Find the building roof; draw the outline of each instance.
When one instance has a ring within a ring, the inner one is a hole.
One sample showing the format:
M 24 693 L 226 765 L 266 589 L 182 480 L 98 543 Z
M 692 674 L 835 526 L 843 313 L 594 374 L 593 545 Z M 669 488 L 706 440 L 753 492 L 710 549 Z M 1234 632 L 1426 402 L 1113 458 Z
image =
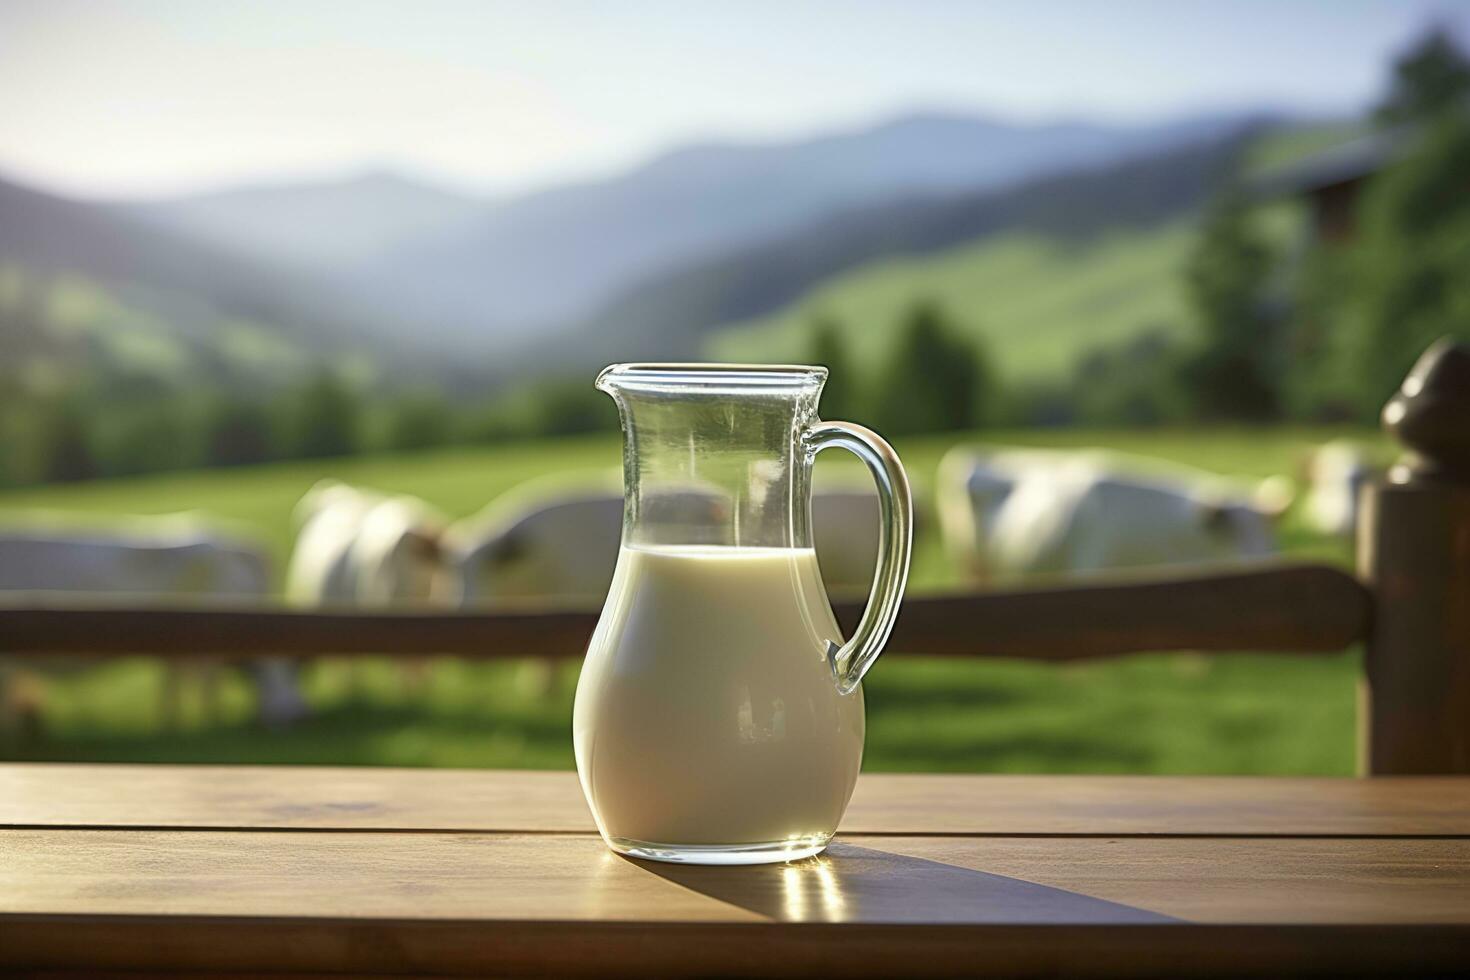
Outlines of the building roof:
M 1285 165 L 1263 172 L 1248 182 L 1247 189 L 1252 196 L 1264 199 L 1303 195 L 1366 177 L 1402 157 L 1408 151 L 1409 135 L 1403 128 L 1371 133 Z

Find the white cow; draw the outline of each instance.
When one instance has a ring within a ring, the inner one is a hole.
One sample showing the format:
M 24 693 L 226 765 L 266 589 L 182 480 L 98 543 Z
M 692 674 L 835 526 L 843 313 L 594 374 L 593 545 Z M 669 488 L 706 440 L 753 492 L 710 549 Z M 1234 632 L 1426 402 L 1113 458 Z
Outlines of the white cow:
M 563 476 L 533 481 L 511 490 L 478 513 L 451 526 L 444 539 L 447 562 L 457 573 L 445 599 L 464 605 L 505 597 L 550 596 L 596 602 L 606 597 L 618 557 L 624 513 L 624 497 L 616 477 L 600 478 L 570 486 Z M 877 552 L 878 506 L 873 490 L 820 490 L 814 497 L 814 531 L 824 579 L 835 589 L 866 588 L 871 581 Z M 686 489 L 643 498 L 643 512 L 666 523 L 700 525 L 728 520 L 728 497 L 712 490 Z M 516 682 L 528 695 L 545 695 L 554 680 L 549 664 L 529 660 L 520 671 Z
M 286 600 L 295 605 L 312 607 L 329 604 L 352 605 L 357 598 L 356 568 L 352 561 L 352 548 L 367 513 L 382 498 L 333 481 L 322 481 L 310 489 L 296 505 L 293 515 L 297 531 L 285 578 L 284 591 Z
M 450 597 L 468 605 L 487 599 L 521 596 L 548 596 L 600 600 L 606 595 L 619 551 L 625 499 L 614 478 L 598 478 L 573 486 L 561 478 L 536 479 L 508 491 L 478 513 L 453 524 L 444 538 L 449 564 L 458 571 L 458 592 Z M 644 506 L 669 518 L 697 522 L 718 514 L 724 503 L 718 496 L 691 491 L 644 501 Z
M 1303 510 L 1303 517 L 1308 526 L 1322 534 L 1344 537 L 1353 536 L 1357 526 L 1360 491 L 1375 473 L 1360 445 L 1347 440 L 1333 440 L 1322 445 L 1312 453 L 1307 465 L 1308 490 Z
M 419 499 L 409 496 L 390 496 L 329 480 L 320 482 L 307 492 L 294 510 L 298 531 L 287 571 L 285 592 L 288 603 L 305 607 L 333 606 L 367 608 L 420 604 L 431 601 L 439 579 L 446 574 L 440 542 L 447 523 L 442 515 Z M 405 671 L 408 683 L 423 681 L 423 663 L 416 663 Z M 347 670 L 349 686 L 361 688 L 360 670 Z
M 0 530 L 0 590 L 59 591 L 138 596 L 151 595 L 265 596 L 271 587 L 269 563 L 264 551 L 253 543 L 220 535 L 193 514 L 133 518 L 125 529 L 96 529 L 56 526 Z M 259 697 L 259 717 L 268 724 L 280 724 L 298 715 L 305 707 L 277 661 L 263 661 L 249 665 Z M 180 698 L 181 674 L 192 668 L 213 691 L 216 664 L 170 662 L 164 698 L 165 715 L 177 715 Z M 44 669 L 49 660 L 30 662 L 31 669 Z M 18 677 L 14 658 L 7 675 Z
M 947 546 L 962 571 L 975 579 L 1073 575 L 1114 568 L 1254 558 L 1275 551 L 1274 520 L 1290 500 L 1279 480 L 1267 480 L 1252 494 L 1212 474 L 1151 460 L 1100 451 L 1060 452 L 1015 449 L 985 454 L 962 448 L 952 451 L 941 464 L 940 509 Z
M 620 545 L 624 500 L 616 479 L 608 476 L 570 487 L 564 478 L 536 479 L 510 490 L 477 513 L 452 524 L 444 536 L 444 558 L 449 573 L 440 582 L 439 596 L 444 602 L 467 607 L 489 600 L 508 597 L 553 596 L 600 602 L 610 584 Z M 514 684 L 529 697 L 546 697 L 555 682 L 554 666 L 544 660 L 526 660 L 518 669 Z
M 1055 451 L 1022 449 L 984 450 L 961 446 L 950 450 L 941 460 L 937 477 L 936 503 L 943 542 L 952 565 L 965 577 L 983 581 L 995 574 L 987 558 L 989 536 L 993 533 L 999 513 L 1015 488 L 1026 474 L 1051 466 L 1060 466 L 1072 455 Z
M 570 488 L 563 480 L 536 480 L 508 492 L 478 514 L 452 525 L 444 540 L 450 564 L 459 570 L 458 600 L 467 604 L 490 598 L 536 595 L 601 600 L 606 594 L 618 556 L 625 500 L 615 481 L 608 479 Z M 879 536 L 877 495 L 870 487 L 832 487 L 818 488 L 813 494 L 813 531 L 824 582 L 835 590 L 866 589 L 873 579 Z M 728 499 L 713 491 L 685 490 L 642 501 L 646 512 L 659 512 L 664 519 L 696 524 L 727 519 Z
M 446 524 L 443 516 L 416 497 L 390 496 L 332 481 L 323 481 L 315 486 L 299 501 L 295 513 L 298 531 L 287 571 L 285 591 L 288 602 L 304 606 L 336 605 L 358 607 L 384 606 L 427 601 L 442 567 L 440 543 Z

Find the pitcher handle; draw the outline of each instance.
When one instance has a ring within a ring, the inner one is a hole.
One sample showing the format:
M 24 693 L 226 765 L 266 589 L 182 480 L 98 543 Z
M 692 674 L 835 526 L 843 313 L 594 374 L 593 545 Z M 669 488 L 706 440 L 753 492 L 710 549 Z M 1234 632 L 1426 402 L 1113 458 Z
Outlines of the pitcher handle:
M 820 451 L 833 447 L 845 448 L 863 460 L 877 485 L 880 511 L 880 532 L 876 573 L 865 611 L 852 637 L 840 647 L 829 642 L 828 656 L 839 690 L 845 694 L 853 691 L 879 655 L 894 626 L 909 571 L 912 542 L 912 504 L 909 483 L 897 454 L 883 438 L 865 427 L 846 422 L 818 421 L 807 427 L 801 435 L 808 468 Z

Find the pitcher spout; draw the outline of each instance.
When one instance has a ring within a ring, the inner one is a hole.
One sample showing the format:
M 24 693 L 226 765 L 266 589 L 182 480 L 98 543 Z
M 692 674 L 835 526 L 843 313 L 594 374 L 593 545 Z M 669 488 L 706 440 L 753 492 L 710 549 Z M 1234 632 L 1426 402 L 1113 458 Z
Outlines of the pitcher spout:
M 799 434 L 813 421 L 827 372 L 822 367 L 746 365 L 632 363 L 611 365 L 597 376 L 596 388 L 609 394 L 618 405 L 624 437 L 625 544 L 761 547 L 810 547 L 807 470 L 800 456 Z

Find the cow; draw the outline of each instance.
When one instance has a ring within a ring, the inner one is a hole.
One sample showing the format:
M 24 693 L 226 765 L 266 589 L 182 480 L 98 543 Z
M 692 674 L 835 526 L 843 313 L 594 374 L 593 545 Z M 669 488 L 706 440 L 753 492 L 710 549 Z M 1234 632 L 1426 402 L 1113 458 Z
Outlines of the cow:
M 481 511 L 453 525 L 446 536 L 446 548 L 458 573 L 458 601 L 469 606 L 481 600 L 523 596 L 544 596 L 601 601 L 611 581 L 621 542 L 625 501 L 617 479 L 601 476 L 572 484 L 560 476 L 529 481 L 505 493 Z M 729 498 L 713 489 L 685 488 L 645 493 L 639 504 L 648 522 L 687 527 L 697 537 L 697 528 L 728 522 Z
M 604 599 L 613 576 L 621 543 L 625 500 L 616 478 L 600 477 L 573 485 L 560 477 L 529 481 L 503 495 L 480 512 L 451 526 L 444 539 L 449 566 L 456 570 L 446 600 L 466 607 L 495 598 L 546 596 L 594 602 Z M 877 497 L 871 488 L 818 489 L 813 498 L 813 530 L 823 578 L 833 590 L 867 589 L 873 578 L 879 535 Z M 685 488 L 646 495 L 639 501 L 644 516 L 653 520 L 692 528 L 729 523 L 729 497 L 711 488 Z M 517 682 L 531 693 L 545 693 L 552 679 L 548 666 L 532 662 L 522 670 Z
M 964 576 L 977 580 L 1081 575 L 1115 568 L 1257 558 L 1275 551 L 1274 522 L 1289 502 L 1289 491 L 1278 478 L 1267 480 L 1251 491 L 1215 475 L 1154 460 L 1099 451 L 1004 450 L 987 454 L 961 447 L 947 455 L 940 468 L 940 511 L 948 550 Z
M 376 607 L 428 602 L 442 570 L 440 542 L 447 524 L 443 516 L 422 501 L 410 496 L 390 496 L 329 480 L 318 483 L 302 497 L 294 512 L 298 531 L 286 574 L 285 593 L 288 602 L 300 606 Z
M 419 499 L 407 495 L 392 496 L 326 479 L 313 486 L 296 505 L 294 517 L 298 530 L 287 570 L 285 589 L 286 602 L 299 607 L 378 608 L 431 603 L 446 571 L 440 542 L 448 523 L 441 514 Z M 360 670 L 347 671 L 350 687 L 361 688 Z M 422 668 L 406 671 L 410 682 L 421 682 L 424 676 Z
M 987 536 L 993 532 L 999 512 L 1024 475 L 1048 466 L 1060 466 L 1069 455 L 1049 450 L 1013 449 L 987 450 L 960 446 L 950 450 L 941 460 L 937 477 L 936 504 L 943 544 L 952 566 L 966 579 L 984 581 L 994 574 L 986 560 Z
M 456 588 L 449 597 L 464 605 L 487 599 L 532 595 L 599 600 L 605 596 L 613 575 L 621 539 L 625 499 L 615 480 L 600 479 L 573 486 L 557 479 L 532 481 L 506 493 L 476 515 L 453 524 L 444 538 L 449 564 L 458 570 Z M 865 589 L 872 581 L 878 548 L 879 514 L 876 494 L 871 487 L 832 486 L 814 490 L 812 501 L 813 535 L 824 581 L 835 590 Z M 687 488 L 642 499 L 643 513 L 664 521 L 696 526 L 728 522 L 729 498 L 712 489 Z
M 1312 453 L 1306 465 L 1308 487 L 1302 510 L 1303 519 L 1307 526 L 1321 534 L 1340 537 L 1351 537 L 1357 529 L 1360 490 L 1377 473 L 1369 463 L 1361 446 L 1348 440 L 1334 440 L 1317 447 Z
M 550 596 L 599 602 L 606 594 L 618 556 L 625 500 L 614 478 L 601 476 L 572 485 L 563 477 L 535 479 L 506 492 L 475 514 L 452 523 L 443 538 L 446 573 L 440 580 L 437 594 L 443 602 L 463 608 L 498 599 L 533 596 Z M 552 665 L 543 660 L 526 660 L 517 671 L 515 685 L 531 697 L 545 697 L 556 680 Z
M 458 605 L 470 606 L 487 599 L 526 596 L 550 596 L 600 600 L 606 593 L 618 555 L 624 507 L 623 495 L 612 480 L 599 480 L 569 486 L 564 480 L 538 479 L 513 488 L 475 514 L 452 524 L 444 536 L 444 548 L 449 566 L 455 571 L 444 597 Z
M 132 518 L 125 528 L 33 526 L 0 530 L 0 591 L 64 591 L 135 597 L 172 595 L 264 597 L 270 590 L 270 564 L 264 551 L 252 542 L 219 534 L 193 513 Z M 247 665 L 258 694 L 260 720 L 269 725 L 285 724 L 305 711 L 305 707 L 279 661 L 262 660 Z M 206 700 L 214 701 L 218 662 L 191 664 L 185 661 L 170 661 L 162 703 L 164 717 L 178 718 L 184 673 L 194 673 L 206 687 Z M 11 657 L 7 673 L 15 685 L 26 686 L 26 674 L 55 669 L 55 660 L 18 662 Z M 68 658 L 74 663 L 92 663 L 93 657 Z M 38 703 L 26 709 L 38 717 Z

